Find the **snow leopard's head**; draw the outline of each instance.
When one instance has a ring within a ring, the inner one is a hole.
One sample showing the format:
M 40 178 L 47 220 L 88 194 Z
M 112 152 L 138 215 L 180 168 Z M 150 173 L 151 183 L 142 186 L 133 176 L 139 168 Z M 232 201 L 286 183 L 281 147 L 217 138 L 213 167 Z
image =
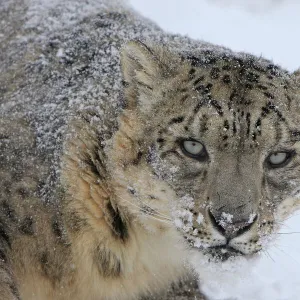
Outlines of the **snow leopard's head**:
M 252 255 L 265 247 L 267 241 L 275 238 L 281 221 L 291 214 L 300 205 L 300 110 L 299 87 L 295 76 L 287 73 L 268 61 L 244 54 L 238 55 L 200 51 L 196 54 L 173 52 L 160 46 L 149 46 L 140 42 L 129 42 L 123 49 L 121 56 L 125 95 L 127 106 L 120 120 L 120 128 L 114 138 L 114 162 L 120 167 L 115 169 L 116 176 L 127 190 L 128 198 L 122 189 L 122 197 L 128 200 L 122 204 L 140 221 L 154 231 L 172 226 L 178 230 L 190 246 L 210 255 L 224 259 L 236 255 Z

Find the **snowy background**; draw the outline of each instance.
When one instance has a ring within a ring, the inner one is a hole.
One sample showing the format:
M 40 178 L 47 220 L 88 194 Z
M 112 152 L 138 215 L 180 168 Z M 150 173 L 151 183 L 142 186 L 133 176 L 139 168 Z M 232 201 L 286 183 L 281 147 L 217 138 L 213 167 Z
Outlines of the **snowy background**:
M 144 15 L 155 21 L 164 29 L 171 32 L 184 34 L 196 39 L 200 39 L 228 47 L 236 51 L 244 51 L 263 56 L 291 71 L 300 67 L 300 40 L 299 36 L 300 22 L 300 1 L 294 0 L 150 0 L 129 0 L 134 7 Z M 300 212 L 288 219 L 282 228 L 281 232 L 290 234 L 279 234 L 275 244 L 254 263 L 243 265 L 237 270 L 231 271 L 218 272 L 219 280 L 211 280 L 206 278 L 203 287 L 213 299 L 264 300 L 300 300 L 300 234 L 291 232 L 300 232 Z M 216 274 L 212 272 L 212 277 L 216 279 Z M 215 287 L 222 281 L 222 286 Z

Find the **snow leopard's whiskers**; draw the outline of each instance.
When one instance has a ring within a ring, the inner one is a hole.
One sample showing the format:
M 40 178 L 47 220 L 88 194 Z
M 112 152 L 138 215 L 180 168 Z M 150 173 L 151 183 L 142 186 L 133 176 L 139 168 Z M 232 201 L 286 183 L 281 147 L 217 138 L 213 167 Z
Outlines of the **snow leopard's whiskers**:
M 298 214 L 293 214 L 290 216 L 284 219 L 284 221 L 286 221 L 292 218 L 300 215 L 300 213 L 296 213 Z
M 138 209 L 134 212 L 143 212 L 149 216 L 162 218 L 161 219 L 156 219 L 162 221 L 162 220 L 167 221 L 171 224 L 173 224 L 172 221 L 172 219 L 163 214 L 162 214 L 158 212 L 153 208 L 150 206 L 146 204 L 141 201 L 140 201 L 144 206 L 145 207 L 139 206 L 127 200 L 122 197 L 118 197 L 123 201 Z
M 290 258 L 298 264 L 300 265 L 300 262 L 297 260 L 292 256 L 288 253 L 279 247 L 278 245 L 274 244 L 273 246 L 278 250 Z
M 290 228 L 292 228 L 283 222 L 276 221 L 276 225 L 283 226 L 290 229 Z
M 174 224 L 170 221 L 162 219 L 159 219 L 158 217 L 151 215 L 149 215 L 146 211 L 145 213 L 146 217 L 152 219 L 153 219 L 160 222 L 164 223 L 171 226 L 172 225 Z
M 162 223 L 164 223 L 171 226 L 173 225 L 173 222 L 170 221 L 162 218 L 162 217 L 158 215 L 154 215 L 148 211 L 146 210 L 141 209 L 137 210 L 133 210 L 133 212 L 138 213 L 144 213 L 144 215 L 146 218 L 153 219 Z
M 279 233 L 274 233 L 280 235 L 293 234 L 300 234 L 300 232 L 277 232 Z
M 261 249 L 266 256 L 266 257 L 270 258 L 275 264 L 275 261 L 270 254 L 266 249 Z

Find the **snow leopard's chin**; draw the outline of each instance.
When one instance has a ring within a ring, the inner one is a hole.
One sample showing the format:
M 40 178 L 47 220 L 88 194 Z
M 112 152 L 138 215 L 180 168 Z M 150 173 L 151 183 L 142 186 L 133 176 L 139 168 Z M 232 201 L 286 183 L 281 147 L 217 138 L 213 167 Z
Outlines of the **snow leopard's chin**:
M 232 261 L 234 259 L 241 256 L 246 257 L 246 258 L 251 257 L 256 254 L 250 254 L 246 255 L 239 251 L 234 249 L 229 246 L 221 246 L 219 247 L 213 247 L 205 249 L 202 250 L 203 254 L 209 259 L 214 262 L 218 263 L 219 262 L 224 262 L 230 260 Z
M 202 249 L 190 248 L 190 252 L 191 254 L 189 262 L 193 268 L 197 271 L 197 269 L 201 270 L 205 270 L 206 266 L 208 268 L 212 267 L 217 269 L 222 268 L 230 266 L 230 268 L 237 269 L 242 268 L 245 264 L 247 265 L 253 263 L 259 259 L 261 255 L 261 250 L 255 253 L 249 254 L 245 254 L 234 249 L 228 246 L 224 246 L 220 247 L 213 247 Z

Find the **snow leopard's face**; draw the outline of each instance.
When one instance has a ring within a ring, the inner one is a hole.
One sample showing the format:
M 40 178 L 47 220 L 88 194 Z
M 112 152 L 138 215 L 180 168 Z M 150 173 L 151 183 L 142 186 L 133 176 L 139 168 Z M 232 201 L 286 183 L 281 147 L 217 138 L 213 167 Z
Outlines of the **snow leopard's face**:
M 241 58 L 225 55 L 217 57 L 208 52 L 199 57 L 184 55 L 180 57 L 165 50 L 157 47 L 150 48 L 144 44 L 131 42 L 124 49 L 122 58 L 124 79 L 127 85 L 125 97 L 129 99 L 127 111 L 136 118 L 136 136 L 130 138 L 136 141 L 135 150 L 137 154 L 135 164 L 144 171 L 136 177 L 147 177 L 144 181 L 131 182 L 132 193 L 138 195 L 144 206 L 140 211 L 167 222 L 167 216 L 182 234 L 189 245 L 220 259 L 226 259 L 233 255 L 252 255 L 265 247 L 267 241 L 276 237 L 280 223 L 300 205 L 300 109 L 299 94 L 295 79 L 273 65 L 250 56 Z M 144 173 L 149 172 L 148 177 Z

